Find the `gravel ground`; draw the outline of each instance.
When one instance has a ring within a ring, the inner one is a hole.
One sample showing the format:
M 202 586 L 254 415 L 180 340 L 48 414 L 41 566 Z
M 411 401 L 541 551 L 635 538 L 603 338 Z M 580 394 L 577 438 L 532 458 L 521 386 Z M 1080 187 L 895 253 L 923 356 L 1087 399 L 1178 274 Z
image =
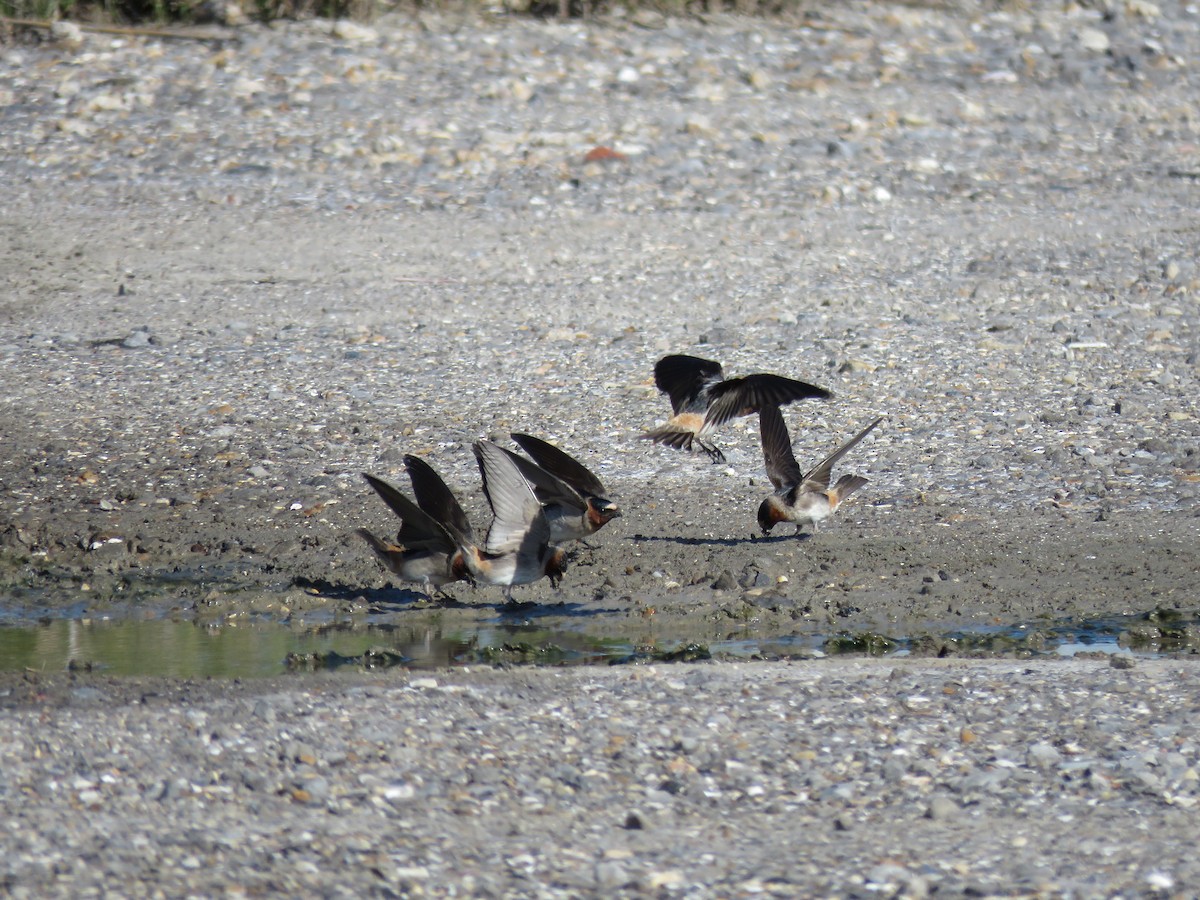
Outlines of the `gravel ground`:
M 403 453 L 425 455 L 485 522 L 470 441 L 516 429 L 552 438 L 600 473 L 626 514 L 575 554 L 558 593 L 545 582 L 518 591 L 540 622 L 642 641 L 876 633 L 907 635 L 1195 609 L 1200 533 L 1200 274 L 1197 270 L 1200 16 L 1193 5 L 1130 0 L 1107 9 L 828 4 L 793 20 L 623 18 L 564 24 L 426 14 L 351 27 L 312 22 L 226 30 L 215 42 L 102 36 L 0 46 L 0 618 L 20 625 L 47 615 L 181 615 L 218 623 L 255 614 L 294 624 L 381 615 L 403 624 L 495 621 L 499 589 L 462 589 L 459 604 L 433 610 L 387 580 L 352 530 L 395 527 L 358 472 L 402 480 Z M 6 678 L 16 707 L 4 713 L 5 890 L 20 894 L 233 892 L 498 894 L 753 893 L 1194 894 L 1195 674 L 1180 662 L 1139 662 L 1132 672 L 1079 663 L 979 664 L 817 662 L 624 671 L 437 673 L 437 689 L 399 673 L 372 680 L 243 685 Z M 754 421 L 724 429 L 725 466 L 638 440 L 667 410 L 649 378 L 655 359 L 671 351 L 719 358 L 732 373 L 774 370 L 833 388 L 835 401 L 787 409 L 802 466 L 881 414 L 888 420 L 843 463 L 872 481 L 812 539 L 751 540 L 766 484 Z
M 1096 897 L 1193 896 L 1200 881 L 1197 845 L 1200 671 L 1190 663 L 1145 660 L 1129 671 L 1093 659 L 1050 663 L 831 660 L 821 664 L 736 664 L 498 672 L 482 670 L 264 685 L 10 678 L 1 690 L 4 846 L 0 882 L 12 897 L 151 896 L 440 896 L 505 897 L 961 896 Z

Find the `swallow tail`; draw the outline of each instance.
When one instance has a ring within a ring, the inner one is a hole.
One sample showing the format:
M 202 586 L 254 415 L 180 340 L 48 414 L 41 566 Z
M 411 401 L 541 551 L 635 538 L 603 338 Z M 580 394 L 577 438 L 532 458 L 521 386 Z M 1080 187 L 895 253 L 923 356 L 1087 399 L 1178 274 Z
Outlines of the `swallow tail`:
M 391 550 L 391 546 L 388 542 L 380 540 L 365 528 L 360 528 L 354 533 L 364 539 L 374 552 L 382 554 Z
M 868 483 L 870 479 L 857 475 L 843 475 L 831 489 L 830 494 L 835 506 L 845 501 L 849 496 Z
M 392 553 L 403 550 L 382 540 L 365 528 L 360 528 L 355 531 L 369 546 L 378 557 L 385 562 L 389 561 Z
M 664 425 L 642 434 L 642 438 L 676 449 L 691 451 L 696 436 L 694 432 L 675 428 L 668 425 Z

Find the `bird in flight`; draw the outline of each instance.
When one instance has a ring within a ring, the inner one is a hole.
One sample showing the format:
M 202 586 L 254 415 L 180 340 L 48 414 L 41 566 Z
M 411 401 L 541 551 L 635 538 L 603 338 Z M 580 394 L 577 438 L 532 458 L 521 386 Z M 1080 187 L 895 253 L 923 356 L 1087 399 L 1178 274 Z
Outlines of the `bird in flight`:
M 768 406 L 778 407 L 801 399 L 830 399 L 832 392 L 811 384 L 775 374 L 761 373 L 726 379 L 719 362 L 686 355 L 669 355 L 657 361 L 654 371 L 656 387 L 670 398 L 673 414 L 667 422 L 646 433 L 642 437 L 676 449 L 690 450 L 696 445 L 715 463 L 724 462 L 724 453 L 711 442 L 710 435 L 719 427 L 733 418 L 753 414 Z

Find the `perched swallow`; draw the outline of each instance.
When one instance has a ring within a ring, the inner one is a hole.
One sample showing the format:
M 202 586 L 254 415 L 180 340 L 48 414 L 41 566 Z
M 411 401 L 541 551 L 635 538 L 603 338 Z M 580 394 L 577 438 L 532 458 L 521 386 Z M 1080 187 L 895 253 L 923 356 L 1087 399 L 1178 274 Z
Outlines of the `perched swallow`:
M 596 532 L 614 518 L 623 515 L 616 504 L 606 498 L 604 486 L 596 476 L 581 463 L 563 451 L 540 439 L 526 434 L 514 433 L 510 436 L 533 459 L 533 463 L 514 455 L 519 468 L 540 502 L 551 529 L 551 542 L 556 544 L 584 538 Z
M 445 527 L 387 482 L 364 472 L 364 477 L 384 501 L 402 520 L 395 544 L 380 539 L 366 529 L 359 529 L 357 533 L 365 540 L 385 567 L 404 581 L 421 584 L 424 589 L 440 589 L 443 585 L 469 577 L 466 561 L 455 540 Z
M 563 551 L 551 543 L 551 528 L 540 503 L 514 460 L 519 458 L 490 441 L 475 443 L 474 449 L 483 479 L 484 492 L 493 512 L 493 519 L 482 547 L 449 522 L 449 529 L 463 555 L 468 571 L 480 581 L 503 586 L 506 599 L 511 604 L 513 585 L 532 583 L 547 576 L 555 588 L 563 574 Z
M 766 470 L 776 492 L 763 500 L 756 515 L 763 534 L 768 534 L 776 523 L 793 522 L 799 534 L 804 524 L 811 524 L 814 533 L 819 523 L 830 516 L 842 501 L 868 482 L 867 478 L 855 475 L 845 475 L 830 489 L 831 470 L 834 464 L 873 430 L 883 419 L 877 419 L 815 466 L 807 475 L 803 475 L 792 451 L 791 440 L 784 420 L 778 406 L 763 406 L 759 414 L 761 436 Z
M 691 450 L 695 444 L 716 463 L 725 461 L 724 454 L 706 438 L 720 426 L 733 418 L 752 414 L 767 406 L 780 406 L 805 398 L 829 399 L 832 395 L 830 391 L 804 382 L 764 372 L 725 380 L 721 363 L 685 355 L 668 355 L 655 364 L 655 382 L 659 391 L 667 394 L 672 402 L 673 416 L 664 424 L 643 435 L 647 439 L 678 449 Z

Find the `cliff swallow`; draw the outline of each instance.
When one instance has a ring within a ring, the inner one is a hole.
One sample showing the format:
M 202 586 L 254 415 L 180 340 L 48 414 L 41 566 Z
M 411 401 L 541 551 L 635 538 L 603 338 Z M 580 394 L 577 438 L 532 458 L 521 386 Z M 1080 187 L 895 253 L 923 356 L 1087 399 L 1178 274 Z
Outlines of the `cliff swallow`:
M 548 576 L 555 588 L 563 574 L 563 551 L 551 543 L 551 528 L 540 503 L 514 460 L 515 456 L 492 442 L 484 441 L 475 443 L 474 449 L 483 479 L 483 489 L 493 513 L 493 519 L 482 547 L 450 523 L 449 529 L 463 555 L 468 571 L 480 581 L 504 586 L 505 601 L 512 603 L 512 586 L 531 583 Z
M 362 474 L 383 501 L 403 520 L 394 544 L 382 540 L 366 529 L 356 531 L 365 540 L 385 567 L 403 581 L 421 584 L 425 590 L 440 589 L 443 585 L 469 577 L 466 562 L 454 538 L 440 523 L 388 483 L 367 473 Z
M 655 382 L 660 392 L 667 393 L 672 403 L 673 415 L 665 424 L 645 433 L 643 437 L 674 448 L 691 450 L 695 444 L 716 463 L 725 461 L 724 453 L 706 439 L 716 428 L 733 418 L 752 414 L 767 406 L 780 406 L 805 398 L 829 399 L 832 395 L 830 391 L 804 382 L 764 372 L 725 380 L 721 363 L 685 355 L 668 355 L 655 364 Z
M 821 461 L 806 475 L 802 474 L 794 456 L 786 425 L 778 406 L 764 406 L 760 412 L 760 430 L 766 470 L 776 492 L 763 500 L 756 516 L 765 536 L 777 522 L 793 522 L 799 534 L 804 524 L 810 524 L 815 532 L 819 523 L 830 516 L 842 501 L 869 481 L 863 476 L 845 475 L 830 489 L 831 470 L 834 464 L 877 426 L 884 418 L 877 419 Z
M 551 529 L 551 542 L 557 544 L 572 540 L 580 540 L 596 532 L 614 518 L 623 515 L 616 504 L 606 498 L 606 490 L 598 478 L 580 462 L 563 451 L 540 439 L 527 434 L 513 433 L 511 438 L 533 459 L 533 463 L 516 455 L 519 468 L 541 503 Z

